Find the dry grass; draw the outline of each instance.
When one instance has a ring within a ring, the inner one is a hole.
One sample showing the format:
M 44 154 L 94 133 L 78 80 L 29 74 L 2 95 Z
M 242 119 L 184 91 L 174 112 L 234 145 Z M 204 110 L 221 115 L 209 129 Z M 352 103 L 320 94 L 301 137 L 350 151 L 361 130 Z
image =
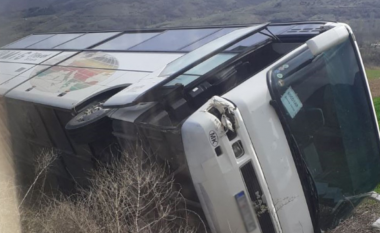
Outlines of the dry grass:
M 141 149 L 131 154 L 124 153 L 120 159 L 102 167 L 93 174 L 91 182 L 91 189 L 83 190 L 77 195 L 69 197 L 61 195 L 55 197 L 44 195 L 44 187 L 46 174 L 57 157 L 57 151 L 45 150 L 36 159 L 35 179 L 24 195 L 20 203 L 21 221 L 24 232 L 37 233 L 117 233 L 121 232 L 142 233 L 184 233 L 207 232 L 206 225 L 198 215 L 187 208 L 186 203 L 180 192 L 180 187 L 168 173 L 165 164 L 160 164 L 150 159 Z M 372 200 L 365 200 L 357 208 L 352 216 L 343 222 L 335 229 L 327 233 L 368 233 L 379 232 L 372 229 L 371 224 L 380 217 L 380 204 Z
M 206 231 L 205 225 L 197 215 L 186 208 L 185 199 L 181 196 L 179 187 L 174 181 L 172 177 L 168 176 L 164 165 L 153 162 L 140 150 L 132 154 L 124 154 L 120 160 L 100 169 L 95 173 L 90 190 L 82 190 L 80 194 L 70 197 L 49 198 L 41 196 L 37 206 L 26 202 L 22 209 L 22 224 L 25 232 L 52 233 L 73 233 L 95 233 L 99 232 L 112 233 L 127 232 L 140 233 L 160 233 L 183 232 L 189 233 Z M 46 163 L 39 168 L 45 171 L 47 167 Z
M 370 199 L 365 199 L 355 210 L 355 211 L 351 217 L 344 221 L 335 229 L 326 233 L 374 233 L 379 231 L 374 230 L 371 226 L 380 216 L 380 203 Z
M 77 195 L 69 197 L 61 196 L 52 198 L 43 194 L 43 187 L 45 174 L 57 157 L 57 151 L 44 151 L 37 157 L 36 176 L 34 181 L 27 191 L 20 205 L 23 232 L 37 233 L 104 233 L 118 233 L 123 232 L 140 233 L 184 233 L 207 232 L 205 224 L 199 216 L 186 207 L 185 201 L 180 192 L 180 186 L 175 183 L 172 177 L 168 176 L 165 164 L 159 164 L 147 158 L 143 151 L 139 150 L 132 154 L 124 153 L 120 160 L 111 163 L 95 172 L 91 181 L 91 189 L 82 191 Z M 380 217 L 380 204 L 372 200 L 366 200 L 356 209 L 353 216 L 343 222 L 335 229 L 327 233 L 371 233 L 375 232 L 370 225 Z
M 36 158 L 35 165 L 35 173 L 36 175 L 32 184 L 31 184 L 21 200 L 19 204 L 19 208 L 21 208 L 24 202 L 29 196 L 29 195 L 37 185 L 38 183 L 40 186 L 40 191 L 43 192 L 43 189 L 45 185 L 46 177 L 47 172 L 48 173 L 49 169 L 54 162 L 58 157 L 57 152 L 52 149 L 49 150 L 45 149 L 38 154 Z

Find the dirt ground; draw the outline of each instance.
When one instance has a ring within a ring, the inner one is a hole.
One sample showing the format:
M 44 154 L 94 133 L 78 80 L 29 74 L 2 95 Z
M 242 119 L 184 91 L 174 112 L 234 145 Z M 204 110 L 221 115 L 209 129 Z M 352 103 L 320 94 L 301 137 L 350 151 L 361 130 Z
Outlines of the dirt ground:
M 372 79 L 374 80 L 369 80 L 369 83 L 373 99 L 375 97 L 380 97 L 380 79 Z
M 380 232 L 380 231 L 373 229 L 371 226 L 376 220 L 380 218 L 380 203 L 376 202 L 373 200 L 368 199 L 363 201 L 357 208 L 353 216 L 343 222 L 335 229 L 331 231 L 325 233 L 376 233 Z

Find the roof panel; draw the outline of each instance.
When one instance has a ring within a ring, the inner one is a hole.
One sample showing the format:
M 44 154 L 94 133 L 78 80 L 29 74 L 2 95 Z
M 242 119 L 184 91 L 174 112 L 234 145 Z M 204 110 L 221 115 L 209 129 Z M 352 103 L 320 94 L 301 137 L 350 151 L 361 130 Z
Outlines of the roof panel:
M 229 51 L 240 52 L 249 47 L 260 43 L 270 38 L 270 37 L 267 36 L 262 34 L 255 34 L 251 36 L 234 45 L 227 49 L 227 51 Z M 288 25 L 282 25 L 280 26 L 268 26 L 268 28 L 272 34 L 277 35 L 278 35 L 292 27 Z M 271 34 L 267 30 L 263 30 L 263 32 L 269 35 Z
M 210 58 L 191 69 L 186 72 L 185 74 L 197 75 L 201 75 L 205 74 L 218 66 L 223 63 L 237 55 L 237 53 L 221 53 L 223 54 L 218 54 Z
M 211 43 L 206 44 L 199 48 L 188 53 L 182 57 L 169 64 L 162 72 L 160 76 L 164 77 L 165 76 L 169 76 L 179 71 L 196 62 L 228 45 L 232 42 L 246 35 L 262 28 L 267 24 L 259 24 L 261 25 L 256 25 L 249 27 L 236 30 L 219 38 L 215 40 Z
M 69 58 L 79 53 L 80 52 L 63 52 L 43 62 L 42 65 L 56 65 Z
M 31 35 L 14 42 L 3 47 L 4 48 L 25 48 L 48 38 L 54 36 L 54 34 L 47 34 L 45 35 Z
M 70 41 L 55 47 L 55 49 L 87 49 L 101 42 L 118 34 L 117 32 L 111 32 L 109 33 L 89 33 Z
M 176 53 L 171 54 L 169 53 L 130 53 L 108 52 L 109 53 L 101 52 L 83 52 L 75 56 L 60 64 L 60 66 L 86 67 L 91 68 L 99 68 L 106 69 L 125 70 L 147 72 L 151 72 L 161 68 L 172 61 L 182 56 L 184 54 Z
M 42 51 L 12 50 L 1 50 L 0 53 L 0 62 L 21 63 L 35 64 L 39 64 L 56 55 L 60 53 L 59 51 Z
M 40 49 L 51 49 L 57 46 L 62 44 L 79 37 L 80 36 L 84 35 L 82 34 L 58 34 L 51 37 L 33 45 L 27 47 L 27 48 Z
M 181 84 L 185 86 L 192 82 L 200 77 L 201 76 L 192 75 L 188 75 L 184 74 L 186 75 L 181 75 L 176 78 L 165 85 L 166 86 L 172 86 L 176 84 Z
M 261 34 L 255 34 L 241 41 L 226 49 L 226 51 L 238 52 L 242 52 L 243 51 L 247 48 L 265 41 L 266 40 L 270 38 L 271 37 Z
M 201 76 L 214 69 L 218 66 L 232 58 L 238 54 L 239 53 L 222 53 L 214 56 L 196 66 L 188 71 L 183 75 L 178 76 L 167 84 L 164 86 L 171 86 L 177 84 L 181 84 L 185 86 L 199 78 Z
M 279 25 L 275 26 L 268 26 L 268 28 L 273 34 L 278 35 L 288 30 L 294 26 L 292 25 Z
M 185 29 L 183 30 L 170 30 L 166 31 L 159 35 L 130 49 L 130 50 L 153 51 L 177 51 L 211 34 L 216 32 L 221 29 Z
M 125 50 L 143 42 L 159 34 L 160 33 L 126 33 L 116 38 L 102 44 L 94 48 L 94 49 L 101 50 Z
M 225 28 L 218 31 L 208 36 L 180 50 L 183 51 L 191 51 L 200 47 L 203 45 L 212 41 L 233 31 L 239 29 L 237 28 Z

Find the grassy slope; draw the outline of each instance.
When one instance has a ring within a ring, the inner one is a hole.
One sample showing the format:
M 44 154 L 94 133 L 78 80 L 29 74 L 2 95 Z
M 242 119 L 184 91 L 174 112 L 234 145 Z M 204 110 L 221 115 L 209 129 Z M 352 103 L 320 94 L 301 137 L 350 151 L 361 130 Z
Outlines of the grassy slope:
M 378 121 L 380 124 L 380 97 L 376 97 L 378 98 L 374 98 L 374 104 L 377 116 Z
M 367 77 L 370 81 L 372 79 L 376 79 L 380 78 L 380 69 L 376 69 L 372 68 L 374 69 L 367 68 L 366 71 Z
M 207 1 L 197 0 L 185 0 L 181 1 L 169 0 L 159 0 L 155 1 L 143 0 L 139 1 L 129 0 L 66 0 L 64 1 L 57 1 L 52 5 L 56 13 L 49 15 L 43 15 L 28 17 L 25 12 L 15 12 L 6 16 L 0 15 L 0 22 L 3 26 L 0 30 L 0 45 L 8 43 L 26 35 L 37 32 L 85 30 L 118 30 L 127 28 L 190 25 L 199 25 L 245 23 L 255 23 L 267 21 L 277 22 L 301 20 L 336 20 L 348 22 L 352 25 L 357 33 L 358 40 L 364 37 L 360 35 L 362 31 L 366 32 L 365 38 L 380 38 L 380 18 L 376 17 L 380 14 L 380 2 L 373 0 L 321 0 L 317 2 L 300 0 L 211 0 Z M 34 0 L 37 1 L 54 1 L 52 0 Z

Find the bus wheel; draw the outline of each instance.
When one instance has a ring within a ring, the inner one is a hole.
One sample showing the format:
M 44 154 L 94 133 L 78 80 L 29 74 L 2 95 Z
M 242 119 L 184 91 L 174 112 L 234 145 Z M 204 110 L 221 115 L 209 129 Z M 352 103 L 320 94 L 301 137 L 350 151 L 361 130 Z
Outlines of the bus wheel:
M 99 140 L 111 135 L 112 133 L 112 124 L 111 119 L 107 116 L 111 109 L 106 109 L 102 108 L 102 103 L 96 103 L 88 106 L 82 111 L 72 119 L 68 122 L 65 128 L 70 138 L 74 141 L 79 144 L 85 144 Z

